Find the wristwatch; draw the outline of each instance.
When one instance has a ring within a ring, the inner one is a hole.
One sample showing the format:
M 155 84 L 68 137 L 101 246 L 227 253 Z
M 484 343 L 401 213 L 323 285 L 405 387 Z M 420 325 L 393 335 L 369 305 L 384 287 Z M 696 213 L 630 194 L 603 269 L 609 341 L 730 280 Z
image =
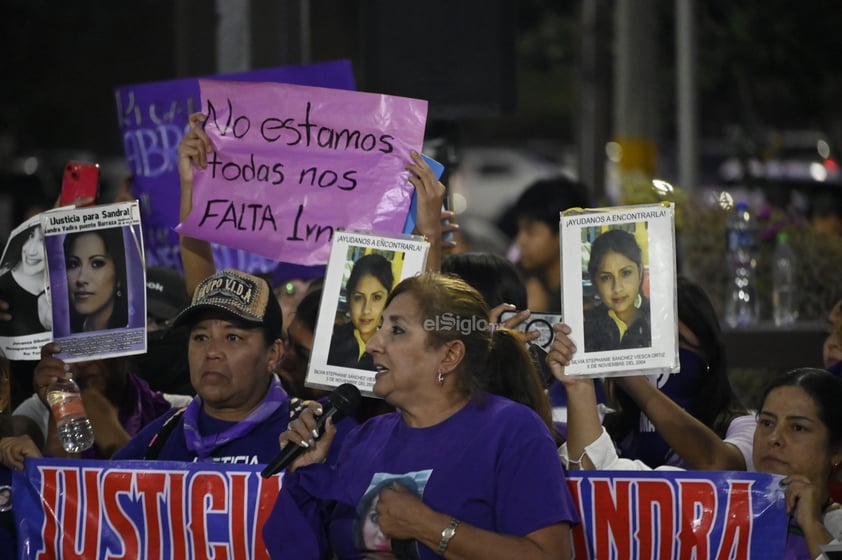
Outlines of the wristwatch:
M 457 528 L 460 523 L 460 521 L 455 518 L 451 518 L 451 520 L 447 527 L 442 530 L 440 544 L 437 552 L 438 556 L 443 556 L 448 546 L 450 541 L 454 536 Z

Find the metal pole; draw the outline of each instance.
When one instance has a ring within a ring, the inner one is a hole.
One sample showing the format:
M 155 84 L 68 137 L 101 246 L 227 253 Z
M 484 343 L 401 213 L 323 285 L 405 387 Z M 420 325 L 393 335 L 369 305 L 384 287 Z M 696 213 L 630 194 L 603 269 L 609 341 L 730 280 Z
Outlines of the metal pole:
M 678 169 L 679 186 L 687 191 L 697 187 L 698 176 L 697 119 L 696 94 L 696 42 L 694 21 L 695 17 L 695 0 L 676 0 L 675 5 L 676 51 L 677 101 Z
M 654 25 L 654 0 L 618 0 L 616 6 L 615 77 L 614 98 L 615 138 L 623 150 L 619 164 L 620 172 L 624 177 L 637 176 L 653 178 L 656 163 L 657 99 L 657 50 Z
M 607 38 L 611 36 L 610 13 L 609 1 L 603 0 L 582 0 L 580 16 L 582 35 L 580 46 L 578 90 L 577 100 L 578 172 L 579 180 L 590 189 L 593 201 L 602 201 L 605 197 L 605 146 L 610 134 L 610 113 L 609 109 L 611 56 L 607 45 L 611 43 Z
M 311 35 L 311 9 L 310 0 L 300 0 L 300 21 L 299 25 L 300 41 L 300 60 L 302 64 L 308 64 L 312 62 Z
M 251 25 L 250 21 L 251 5 L 251 0 L 216 0 L 216 8 L 218 16 L 218 26 L 216 32 L 217 73 L 229 73 L 249 70 L 251 66 Z

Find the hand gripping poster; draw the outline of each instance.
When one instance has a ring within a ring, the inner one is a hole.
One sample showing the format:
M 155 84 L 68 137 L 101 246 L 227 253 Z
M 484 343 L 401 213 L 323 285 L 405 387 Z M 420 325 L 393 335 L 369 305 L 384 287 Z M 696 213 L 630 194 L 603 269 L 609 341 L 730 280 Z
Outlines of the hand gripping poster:
M 560 238 L 563 318 L 572 330 L 571 337 L 578 350 L 565 370 L 567 374 L 585 377 L 622 375 L 651 375 L 678 372 L 678 353 L 674 206 L 670 203 L 566 211 L 561 217 Z
M 372 396 L 375 374 L 372 357 L 365 350 L 366 342 L 379 327 L 383 310 L 390 292 L 401 280 L 420 273 L 424 270 L 430 243 L 420 236 L 384 236 L 366 233 L 338 232 L 332 242 L 315 333 L 313 348 L 305 384 L 310 387 L 331 389 L 345 383 L 352 383 L 365 395 Z
M 44 235 L 48 277 L 47 291 L 51 300 L 53 340 L 61 346 L 61 352 L 55 356 L 69 363 L 146 352 L 146 303 L 144 255 L 138 201 L 128 202 L 52 211 L 42 215 L 41 225 Z

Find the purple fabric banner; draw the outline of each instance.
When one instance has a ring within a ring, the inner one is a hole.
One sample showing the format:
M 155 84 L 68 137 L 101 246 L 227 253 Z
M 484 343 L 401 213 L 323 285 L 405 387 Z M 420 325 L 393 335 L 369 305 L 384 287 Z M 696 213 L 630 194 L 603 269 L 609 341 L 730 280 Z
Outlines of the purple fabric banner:
M 188 128 L 188 116 L 200 109 L 200 95 L 197 77 L 175 80 L 115 87 L 115 103 L 126 159 L 133 178 L 134 191 L 141 204 L 147 266 L 165 266 L 182 270 L 177 235 L 173 230 L 179 220 L 179 183 L 177 169 L 177 146 Z M 306 85 L 353 90 L 355 86 L 350 60 L 341 60 L 306 65 L 271 68 L 217 76 L 228 81 L 263 81 Z M 252 273 L 263 273 L 274 269 L 277 263 L 264 257 L 222 245 L 215 245 L 213 249 L 217 268 L 235 268 Z
M 262 527 L 273 507 L 281 487 L 282 475 L 262 479 L 259 466 L 158 461 L 114 461 L 47 459 L 27 459 L 25 471 L 13 472 L 13 504 L 18 534 L 18 558 L 22 560 L 73 559 L 100 560 L 120 558 L 169 559 L 232 558 L 247 560 L 270 560 L 262 536 Z
M 222 558 L 269 559 L 262 532 L 281 490 L 282 476 L 260 477 L 262 466 L 156 461 L 108 461 L 27 458 L 24 471 L 13 472 L 12 490 L 14 518 L 18 533 L 17 556 L 20 560 L 134 558 Z M 712 471 L 582 471 L 568 473 L 568 485 L 578 506 L 582 521 L 571 534 L 574 557 L 625 560 L 649 558 L 781 558 L 789 524 L 779 476 L 760 473 Z M 319 557 L 311 520 L 289 501 L 280 516 L 273 515 L 265 529 L 279 531 L 273 523 L 282 522 L 284 538 L 299 539 L 290 546 L 299 552 L 311 545 L 309 558 Z
M 574 559 L 632 560 L 654 558 L 724 558 L 757 559 L 781 558 L 787 535 L 788 522 L 783 489 L 780 485 L 781 476 L 754 472 L 706 471 L 573 471 L 568 474 L 568 485 L 578 506 L 582 521 L 572 532 Z
M 410 150 L 421 151 L 427 112 L 427 101 L 368 93 L 274 83 L 240 83 L 201 79 L 202 111 L 209 116 L 205 128 L 216 150 L 208 155 L 208 167 L 195 173 L 192 213 L 176 230 L 191 236 L 253 252 L 275 260 L 305 265 L 325 264 L 328 257 L 332 235 L 337 229 L 369 231 L 385 234 L 402 233 L 413 191 L 405 166 L 411 162 Z

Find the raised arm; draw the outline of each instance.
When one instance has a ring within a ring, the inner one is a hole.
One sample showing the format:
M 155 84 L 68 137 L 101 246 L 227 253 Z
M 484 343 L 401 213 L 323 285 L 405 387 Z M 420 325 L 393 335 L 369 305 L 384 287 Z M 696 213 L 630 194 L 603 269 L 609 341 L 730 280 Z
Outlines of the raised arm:
M 438 272 L 440 268 L 443 249 L 454 246 L 452 242 L 446 244 L 441 240 L 444 232 L 454 231 L 459 227 L 452 223 L 454 216 L 452 212 L 441 210 L 446 190 L 445 186 L 437 180 L 433 171 L 430 167 L 416 151 L 410 153 L 414 163 L 406 166 L 406 170 L 410 172 L 409 180 L 415 188 L 417 200 L 416 224 L 413 233 L 427 237 L 431 245 L 427 260 L 426 270 L 432 272 Z M 447 225 L 442 225 L 445 220 L 452 222 Z
M 192 208 L 193 171 L 194 167 L 205 169 L 207 165 L 207 154 L 214 149 L 202 126 L 206 117 L 201 113 L 194 113 L 189 117 L 190 130 L 184 137 L 179 145 L 178 152 L 178 166 L 180 182 L 180 221 L 185 220 Z M 195 289 L 202 280 L 217 271 L 210 243 L 206 241 L 183 235 L 179 235 L 180 252 L 186 285 L 189 294 L 193 293 Z
M 576 351 L 576 346 L 569 337 L 571 330 L 567 324 L 560 323 L 553 326 L 554 338 L 547 356 L 547 361 L 556 379 L 563 384 L 567 393 L 567 434 L 566 451 L 570 468 L 589 470 L 598 468 L 589 457 L 585 448 L 597 440 L 604 434 L 597 406 L 597 402 L 593 380 L 566 375 L 564 371 Z
M 617 383 L 637 404 L 645 415 L 651 420 L 657 431 L 677 454 L 686 462 L 689 468 L 701 470 L 746 470 L 746 462 L 742 452 L 734 445 L 723 440 L 719 435 L 678 405 L 645 378 L 640 375 L 614 379 Z

